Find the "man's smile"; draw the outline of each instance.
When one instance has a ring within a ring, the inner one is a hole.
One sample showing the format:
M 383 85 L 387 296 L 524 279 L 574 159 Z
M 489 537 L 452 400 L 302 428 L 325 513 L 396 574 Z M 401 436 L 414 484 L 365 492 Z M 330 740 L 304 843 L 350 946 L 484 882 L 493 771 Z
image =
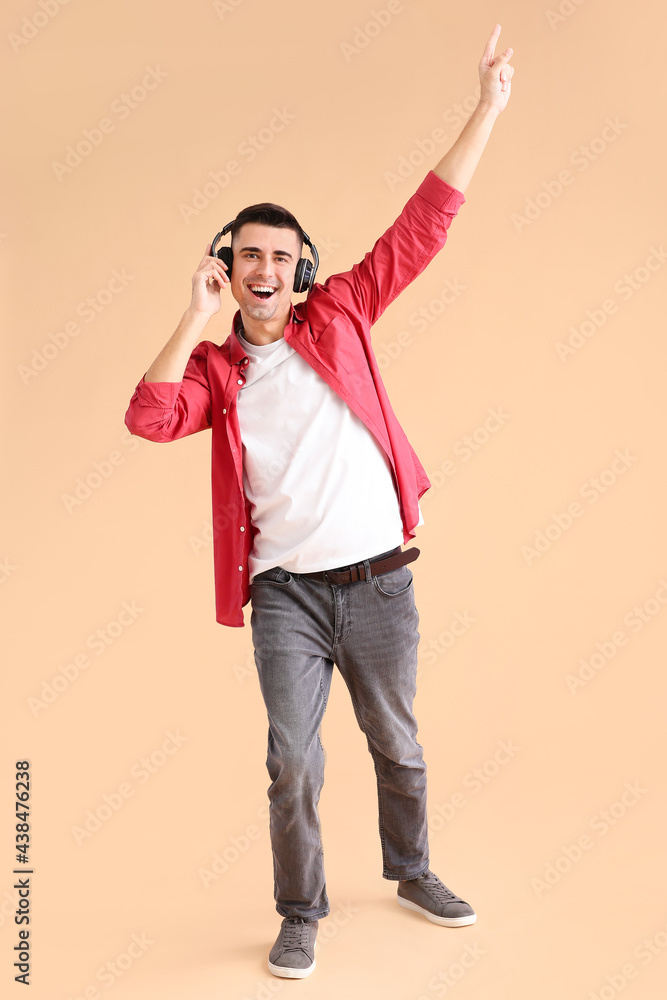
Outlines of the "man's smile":
M 259 300 L 268 300 L 277 289 L 273 286 L 257 283 L 248 283 L 248 286 L 253 296 Z

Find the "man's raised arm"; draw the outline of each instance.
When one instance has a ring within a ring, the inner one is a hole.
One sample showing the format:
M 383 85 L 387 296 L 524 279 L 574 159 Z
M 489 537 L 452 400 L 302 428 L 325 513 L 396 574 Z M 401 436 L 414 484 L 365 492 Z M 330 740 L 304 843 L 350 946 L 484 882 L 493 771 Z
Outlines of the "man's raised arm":
M 514 70 L 508 63 L 513 51 L 510 47 L 498 56 L 493 55 L 501 27 L 498 23 L 488 41 L 479 64 L 481 91 L 478 105 L 456 141 L 435 167 L 430 170 L 395 222 L 376 242 L 372 250 L 349 270 L 329 277 L 321 288 L 370 325 L 376 322 L 386 308 L 425 268 L 446 242 L 448 229 L 459 208 L 465 201 L 463 194 L 479 161 L 497 116 L 507 104 Z
M 183 315 L 175 332 L 157 356 L 144 376 L 145 383 L 182 381 L 188 360 L 211 316 L 218 312 L 221 306 L 221 290 L 230 284 L 230 280 L 225 273 L 227 266 L 217 258 L 210 257 L 211 245 L 209 242 L 205 253 L 192 279 L 192 297 L 190 305 Z
M 157 356 L 136 387 L 125 415 L 125 423 L 132 434 L 157 442 L 171 441 L 211 426 L 211 394 L 206 372 L 208 350 L 211 342 L 200 342 L 202 333 L 210 317 L 221 309 L 221 290 L 230 284 L 224 262 L 210 255 L 211 247 L 210 243 L 192 279 L 192 296 L 190 305 L 183 315 L 176 330 Z
M 506 107 L 511 90 L 511 79 L 515 70 L 508 64 L 514 49 L 508 48 L 497 57 L 493 54 L 502 27 L 497 23 L 485 47 L 478 67 L 481 89 L 479 102 L 454 144 L 433 169 L 436 175 L 461 192 L 467 187 L 480 159 L 498 114 Z

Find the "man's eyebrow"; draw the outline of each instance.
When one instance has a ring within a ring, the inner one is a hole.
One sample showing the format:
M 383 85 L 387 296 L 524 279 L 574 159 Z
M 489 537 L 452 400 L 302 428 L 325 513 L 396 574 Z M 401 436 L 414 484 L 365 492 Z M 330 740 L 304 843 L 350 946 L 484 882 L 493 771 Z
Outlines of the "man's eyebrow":
M 252 246 L 247 246 L 242 248 L 237 252 L 251 251 L 258 252 L 262 253 L 261 248 Z M 272 253 L 279 255 L 285 256 L 292 259 L 292 254 L 285 250 L 276 250 Z

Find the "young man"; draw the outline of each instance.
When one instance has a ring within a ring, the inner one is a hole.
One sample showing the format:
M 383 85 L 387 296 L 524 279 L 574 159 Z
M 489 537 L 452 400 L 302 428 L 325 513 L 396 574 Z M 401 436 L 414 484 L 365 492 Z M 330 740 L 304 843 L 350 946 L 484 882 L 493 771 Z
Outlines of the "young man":
M 208 247 L 192 280 L 192 300 L 177 329 L 135 389 L 124 420 L 131 432 L 154 441 L 169 441 L 211 427 L 216 621 L 229 626 L 244 626 L 242 608 L 249 600 L 256 666 L 269 721 L 267 760 L 276 909 L 284 919 L 269 958 L 269 970 L 279 977 L 302 978 L 313 972 L 318 921 L 329 913 L 317 807 L 324 776 L 324 753 L 319 735 L 335 663 L 344 678 L 377 773 L 383 877 L 397 881 L 397 902 L 444 926 L 474 923 L 475 911 L 429 870 L 426 804 L 426 770 L 413 713 L 419 634 L 410 563 L 419 550 L 400 550 L 422 522 L 419 500 L 430 484 L 389 403 L 371 345 L 370 328 L 395 297 L 422 271 L 444 244 L 497 116 L 506 106 L 512 84 L 511 49 L 494 56 L 501 25 L 496 25 L 479 64 L 481 99 L 454 145 L 418 187 L 398 218 L 357 266 L 311 287 L 306 301 L 292 305 L 294 275 L 303 250 L 302 230 L 292 214 L 270 202 L 244 209 L 232 224 L 232 270 Z M 199 339 L 207 322 L 221 307 L 221 292 L 229 287 L 238 306 L 229 338 L 220 346 Z

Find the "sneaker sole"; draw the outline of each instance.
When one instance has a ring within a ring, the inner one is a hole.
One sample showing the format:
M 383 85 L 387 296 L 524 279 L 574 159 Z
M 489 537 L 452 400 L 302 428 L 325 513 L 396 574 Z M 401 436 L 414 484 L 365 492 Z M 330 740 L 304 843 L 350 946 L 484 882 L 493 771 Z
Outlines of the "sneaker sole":
M 400 906 L 421 914 L 431 921 L 437 924 L 451 927 L 468 925 L 474 923 L 477 919 L 476 914 L 472 914 L 458 917 L 443 917 L 432 913 L 423 907 L 415 903 L 400 896 L 397 896 L 397 900 Z
M 276 966 L 269 962 L 268 967 L 269 971 L 275 976 L 282 978 L 304 978 L 310 975 L 314 970 L 316 966 L 315 961 L 310 967 L 301 969 Z

